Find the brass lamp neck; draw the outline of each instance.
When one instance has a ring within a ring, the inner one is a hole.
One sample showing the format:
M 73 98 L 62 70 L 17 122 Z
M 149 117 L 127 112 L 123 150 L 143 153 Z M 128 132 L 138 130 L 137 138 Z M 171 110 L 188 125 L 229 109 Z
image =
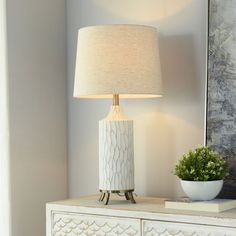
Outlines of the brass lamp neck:
M 113 106 L 119 106 L 119 94 L 114 94 L 113 97 Z

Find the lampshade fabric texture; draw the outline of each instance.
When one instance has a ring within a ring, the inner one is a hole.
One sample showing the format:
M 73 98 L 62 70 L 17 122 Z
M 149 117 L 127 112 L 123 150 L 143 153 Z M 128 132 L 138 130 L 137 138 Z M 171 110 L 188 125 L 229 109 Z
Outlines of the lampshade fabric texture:
M 160 60 L 159 53 L 157 29 L 153 27 L 134 25 L 103 25 L 99 26 L 92 26 L 79 29 L 78 36 L 76 66 L 74 88 L 74 96 L 80 98 L 110 98 L 115 94 L 119 94 L 121 98 L 140 98 L 157 97 L 162 95 L 162 86 Z

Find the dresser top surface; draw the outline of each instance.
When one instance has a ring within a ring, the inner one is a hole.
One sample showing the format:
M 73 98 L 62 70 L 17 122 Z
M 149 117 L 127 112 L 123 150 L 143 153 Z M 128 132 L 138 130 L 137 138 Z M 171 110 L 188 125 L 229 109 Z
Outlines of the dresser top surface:
M 101 202 L 98 201 L 99 196 L 97 195 L 90 196 L 82 197 L 75 199 L 68 199 L 60 201 L 48 203 L 48 207 L 49 206 L 56 208 L 60 208 L 64 210 L 67 208 L 77 212 L 77 210 L 82 211 L 86 209 L 95 210 L 99 213 L 102 212 L 108 212 L 123 211 L 127 213 L 131 216 L 135 213 L 140 214 L 140 213 L 170 215 L 178 215 L 208 217 L 218 218 L 225 219 L 223 218 L 230 219 L 234 219 L 236 223 L 236 208 L 231 210 L 226 211 L 219 213 L 206 212 L 196 211 L 182 210 L 168 209 L 164 207 L 165 198 L 140 197 L 135 197 L 137 204 L 132 204 L 128 201 L 124 200 L 124 197 L 119 197 L 115 195 L 112 195 L 110 200 L 109 205 L 105 205 Z

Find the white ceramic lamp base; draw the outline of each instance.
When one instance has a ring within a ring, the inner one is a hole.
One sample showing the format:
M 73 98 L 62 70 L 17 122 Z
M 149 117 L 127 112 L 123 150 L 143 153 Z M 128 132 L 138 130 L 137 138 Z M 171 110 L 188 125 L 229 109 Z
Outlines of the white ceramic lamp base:
M 113 105 L 107 117 L 99 122 L 99 188 L 101 192 L 106 193 L 131 193 L 134 189 L 134 162 L 133 139 L 133 121 L 128 119 L 121 114 L 119 106 L 115 106 Z M 132 196 L 126 196 L 126 199 L 131 200 Z

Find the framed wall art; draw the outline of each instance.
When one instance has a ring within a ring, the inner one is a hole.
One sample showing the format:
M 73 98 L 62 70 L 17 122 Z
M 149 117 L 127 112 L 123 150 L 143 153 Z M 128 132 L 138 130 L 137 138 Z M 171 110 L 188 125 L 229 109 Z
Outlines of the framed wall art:
M 209 0 L 208 35 L 208 70 L 207 93 L 207 104 L 206 127 L 206 144 L 225 158 L 228 166 L 230 174 L 225 181 L 220 197 L 225 198 L 236 198 L 236 0 Z

